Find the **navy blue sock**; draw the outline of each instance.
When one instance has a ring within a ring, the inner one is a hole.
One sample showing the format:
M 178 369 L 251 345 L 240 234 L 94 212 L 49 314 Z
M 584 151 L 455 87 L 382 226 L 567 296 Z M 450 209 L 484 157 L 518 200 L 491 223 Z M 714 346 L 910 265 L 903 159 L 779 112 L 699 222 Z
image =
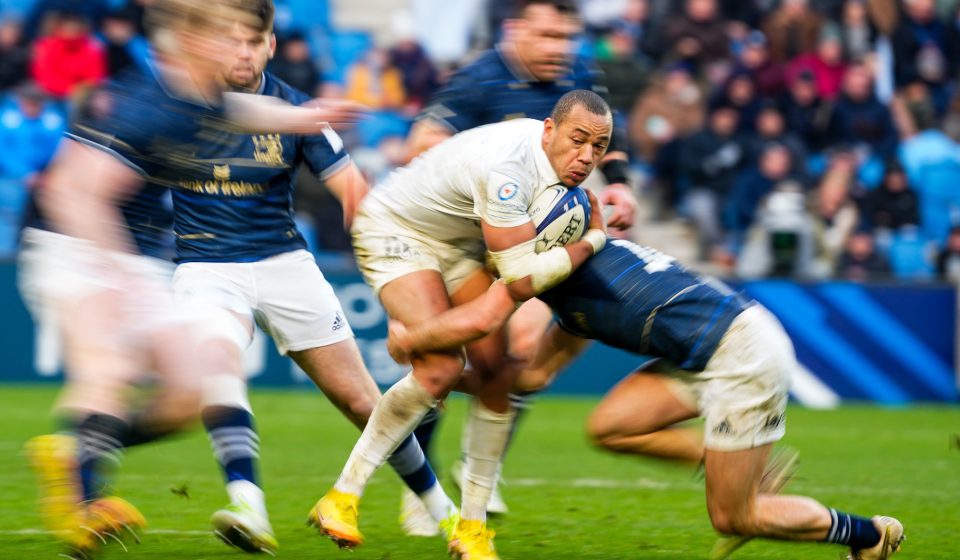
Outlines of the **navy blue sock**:
M 831 508 L 830 512 L 832 520 L 830 529 L 824 542 L 846 545 L 855 550 L 870 548 L 880 542 L 881 536 L 870 519 L 865 518 L 841 512 Z
M 413 434 L 426 457 L 430 463 L 437 464 L 432 452 L 432 442 L 436 429 L 439 425 L 440 418 L 442 415 L 439 408 L 435 407 L 428 411 L 415 430 Z
M 419 495 L 433 487 L 437 480 L 434 472 L 413 435 L 406 438 L 388 459 L 389 464 L 400 476 L 408 487 L 415 493 Z
M 77 463 L 84 501 L 93 500 L 107 495 L 110 477 L 121 462 L 123 446 L 122 439 L 128 428 L 127 423 L 117 417 L 101 414 L 91 414 L 76 422 L 72 431 L 77 435 Z
M 211 441 L 215 456 L 218 460 L 227 482 L 242 480 L 249 481 L 258 486 L 256 463 L 259 456 L 259 438 L 256 432 L 252 414 L 245 409 L 223 406 L 209 406 L 204 408 L 201 413 L 202 420 Z

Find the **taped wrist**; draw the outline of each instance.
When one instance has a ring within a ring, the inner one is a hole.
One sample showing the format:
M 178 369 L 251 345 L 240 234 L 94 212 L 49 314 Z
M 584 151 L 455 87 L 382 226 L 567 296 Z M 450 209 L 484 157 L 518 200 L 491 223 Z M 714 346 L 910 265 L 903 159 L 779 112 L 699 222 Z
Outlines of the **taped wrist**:
M 508 284 L 529 276 L 534 290 L 538 294 L 554 286 L 568 277 L 572 270 L 572 263 L 568 253 L 564 247 L 557 247 L 541 253 L 535 253 L 535 239 L 525 242 L 501 251 L 490 251 L 490 257 L 504 282 Z
M 606 234 L 601 229 L 590 229 L 585 233 L 581 239 L 590 243 L 593 249 L 593 254 L 596 255 L 605 245 L 607 238 Z

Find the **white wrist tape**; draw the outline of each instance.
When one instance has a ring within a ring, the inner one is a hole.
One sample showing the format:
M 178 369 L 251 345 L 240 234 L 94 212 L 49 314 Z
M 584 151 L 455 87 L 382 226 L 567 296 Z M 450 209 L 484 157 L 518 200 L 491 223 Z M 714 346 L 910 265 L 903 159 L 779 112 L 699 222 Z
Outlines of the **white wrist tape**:
M 590 229 L 580 238 L 590 243 L 593 249 L 593 254 L 595 255 L 602 250 L 605 245 L 607 238 L 606 234 L 601 229 Z
M 554 286 L 568 277 L 572 271 L 572 263 L 568 253 L 564 247 L 557 247 L 541 253 L 535 253 L 535 239 L 528 241 L 502 251 L 490 252 L 491 259 L 499 272 L 501 278 L 508 284 L 529 276 L 534 290 L 538 294 Z

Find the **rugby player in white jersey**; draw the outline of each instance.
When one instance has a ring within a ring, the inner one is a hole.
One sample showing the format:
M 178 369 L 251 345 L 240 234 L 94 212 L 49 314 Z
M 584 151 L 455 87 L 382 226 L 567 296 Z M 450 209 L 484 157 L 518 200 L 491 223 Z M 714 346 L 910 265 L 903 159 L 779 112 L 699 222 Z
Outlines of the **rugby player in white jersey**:
M 522 119 L 475 128 L 452 137 L 390 176 L 363 200 L 353 226 L 354 246 L 359 268 L 380 299 L 391 318 L 414 325 L 483 294 L 493 281 L 484 264 L 487 254 L 510 292 L 525 300 L 560 282 L 605 244 L 605 230 L 599 206 L 592 194 L 591 227 L 578 242 L 535 253 L 535 229 L 528 212 L 535 197 L 550 186 L 577 187 L 603 158 L 612 134 L 612 116 L 606 102 L 592 91 L 576 90 L 561 97 L 547 120 Z M 423 416 L 460 383 L 464 365 L 462 348 L 415 355 L 412 373 L 395 384 L 382 398 L 335 485 L 315 506 L 310 520 L 345 547 L 363 542 L 357 524 L 357 507 L 365 484 L 393 449 L 413 430 Z M 507 396 L 517 369 L 506 358 L 504 334 L 498 332 L 465 348 L 475 376 L 468 428 L 461 518 L 449 543 L 452 553 L 472 560 L 498 558 L 486 525 L 486 508 L 513 415 Z

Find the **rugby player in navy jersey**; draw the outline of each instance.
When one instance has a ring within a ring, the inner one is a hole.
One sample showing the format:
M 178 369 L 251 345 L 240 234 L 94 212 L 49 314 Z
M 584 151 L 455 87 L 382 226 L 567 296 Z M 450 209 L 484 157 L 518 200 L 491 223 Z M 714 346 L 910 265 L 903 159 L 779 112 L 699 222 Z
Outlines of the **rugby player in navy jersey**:
M 607 93 L 602 74 L 589 61 L 575 53 L 576 38 L 582 29 L 575 2 L 571 0 L 517 0 L 512 16 L 505 21 L 503 39 L 496 47 L 481 54 L 478 59 L 457 71 L 428 104 L 413 127 L 407 144 L 410 157 L 415 156 L 453 134 L 479 126 L 519 118 L 545 119 L 561 96 L 576 89 L 592 90 L 605 98 Z M 627 180 L 628 165 L 625 135 L 617 127 L 606 156 L 599 166 L 609 185 L 598 194 L 601 204 L 614 208 L 606 224 L 613 229 L 626 229 L 633 225 L 637 203 Z M 550 312 L 540 301 L 532 300 L 513 316 L 508 327 L 511 355 L 527 359 L 550 321 Z M 435 534 L 435 528 L 414 497 L 405 492 L 400 516 L 407 534 L 427 536 Z M 423 448 L 430 454 L 430 444 L 439 419 L 439 411 L 431 411 L 415 433 Z M 496 486 L 487 510 L 499 514 L 507 513 L 507 506 Z M 510 397 L 519 412 L 529 407 L 528 394 L 517 392 Z M 462 465 L 459 461 L 451 468 L 454 480 L 458 485 Z
M 658 359 L 626 377 L 608 393 L 589 419 L 588 430 L 595 444 L 618 453 L 652 453 L 660 457 L 691 459 L 701 454 L 699 443 L 671 434 L 674 424 L 702 415 L 705 419 L 702 452 L 706 478 L 707 508 L 714 527 L 722 534 L 738 536 L 716 548 L 713 558 L 723 558 L 752 537 L 799 541 L 821 541 L 849 546 L 852 560 L 883 560 L 897 551 L 904 535 L 900 521 L 881 515 L 868 519 L 830 509 L 809 498 L 769 493 L 761 481 L 771 448 L 785 433 L 785 409 L 791 372 L 798 367 L 792 344 L 781 325 L 766 309 L 715 280 L 694 275 L 663 253 L 625 241 L 613 240 L 562 283 L 539 296 L 555 312 L 556 322 L 546 333 L 529 371 L 544 385 L 583 347 L 579 339 L 595 339 L 611 346 Z M 455 347 L 499 329 L 515 309 L 517 299 L 499 281 L 482 297 L 411 328 L 393 321 L 388 344 L 392 355 L 403 364 L 418 353 Z
M 218 106 L 223 90 L 218 72 L 224 61 L 226 22 L 243 17 L 220 0 L 160 0 L 147 12 L 157 60 L 149 74 L 133 71 L 91 95 L 77 110 L 45 182 L 34 194 L 34 211 L 24 232 L 20 263 L 20 288 L 36 319 L 56 323 L 64 340 L 66 383 L 56 409 L 64 431 L 32 439 L 27 452 L 38 474 L 41 488 L 41 513 L 46 526 L 69 547 L 70 557 L 92 555 L 109 535 L 119 538 L 146 525 L 142 516 L 130 503 L 110 494 L 109 475 L 124 448 L 153 441 L 195 420 L 204 374 L 225 368 L 222 356 L 203 327 L 216 310 L 177 305 L 169 288 L 170 272 L 161 259 L 171 220 L 162 198 L 170 178 L 194 172 L 189 150 L 196 137 L 213 132 L 225 121 Z M 129 393 L 133 383 L 147 378 L 152 371 L 159 385 L 144 406 L 136 406 Z
M 201 415 L 224 475 L 230 504 L 212 515 L 216 534 L 228 543 L 249 551 L 276 549 L 258 474 L 258 439 L 241 361 L 243 349 L 251 342 L 255 322 L 272 336 L 280 353 L 290 356 L 351 422 L 362 429 L 381 394 L 364 365 L 348 321 L 333 290 L 320 271 L 293 219 L 292 202 L 294 178 L 301 165 L 319 177 L 343 204 L 348 222 L 367 189 L 366 182 L 351 160 L 337 134 L 329 129 L 314 135 L 261 134 L 212 135 L 194 147 L 194 156 L 201 164 L 194 172 L 176 177 L 172 185 L 177 268 L 172 285 L 179 299 L 213 305 L 230 313 L 225 321 L 210 326 L 232 341 L 229 351 L 231 368 L 209 374 Z M 272 31 L 274 8 L 271 0 L 238 0 L 238 4 L 256 24 L 237 23 L 227 32 L 229 61 L 220 70 L 225 83 L 233 90 L 301 106 L 310 99 L 264 70 L 276 44 Z M 436 524 L 454 517 L 457 508 L 442 490 L 416 440 L 408 436 L 391 456 L 389 462 L 421 500 Z

